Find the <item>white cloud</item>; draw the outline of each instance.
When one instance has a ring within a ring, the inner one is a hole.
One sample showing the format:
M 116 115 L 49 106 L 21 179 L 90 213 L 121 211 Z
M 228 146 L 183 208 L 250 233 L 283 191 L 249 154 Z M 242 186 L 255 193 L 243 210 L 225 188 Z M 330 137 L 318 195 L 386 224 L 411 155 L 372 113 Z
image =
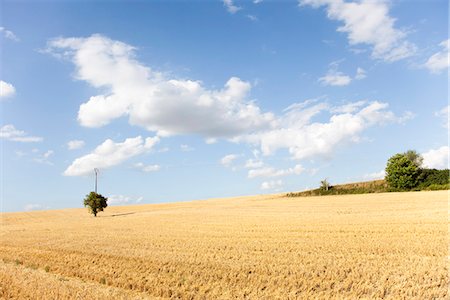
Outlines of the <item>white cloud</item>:
M 180 145 L 180 147 L 181 151 L 185 152 L 189 152 L 194 150 L 194 148 L 188 145 L 184 144 Z
M 450 116 L 449 111 L 450 105 L 448 105 L 446 106 L 440 110 L 436 112 L 435 111 L 435 116 L 439 117 L 443 119 L 443 127 L 448 129 L 449 128 L 450 120 Z
M 49 150 L 43 154 L 44 159 L 45 158 L 48 158 L 55 153 L 54 152 L 53 150 Z
M 397 118 L 397 122 L 401 124 L 405 124 L 408 121 L 415 118 L 416 114 L 410 111 L 405 111 L 403 115 L 402 116 Z
M 329 72 L 324 76 L 319 78 L 318 81 L 322 83 L 323 85 L 340 86 L 344 86 L 349 84 L 353 80 L 349 76 L 344 74 L 341 72 L 331 71 L 333 72 Z
M 267 181 L 262 183 L 261 185 L 261 189 L 266 190 L 278 190 L 283 186 L 283 182 L 282 180 L 279 180 L 275 181 Z
M 262 0 L 253 0 L 254 5 L 255 4 L 258 4 L 264 1 Z
M 229 13 L 233 14 L 237 12 L 242 9 L 242 7 L 236 6 L 233 2 L 233 0 L 223 0 L 223 3 Z
M 236 160 L 239 156 L 235 154 L 231 154 L 224 156 L 220 161 L 220 163 L 226 167 L 230 167 L 234 160 Z
M 7 28 L 1 27 L 0 28 L 0 32 L 5 38 L 15 41 L 19 41 L 19 39 L 12 31 L 5 29 Z
M 252 85 L 236 77 L 231 77 L 222 89 L 216 90 L 206 89 L 200 81 L 172 79 L 143 65 L 135 59 L 133 47 L 121 42 L 112 40 L 100 35 L 93 35 L 87 38 L 58 38 L 49 42 L 49 52 L 58 53 L 71 60 L 76 66 L 76 78 L 87 82 L 91 85 L 108 93 L 94 96 L 80 106 L 78 118 L 81 125 L 89 127 L 98 127 L 106 125 L 115 119 L 124 116 L 128 116 L 130 124 L 141 126 L 151 131 L 156 131 L 159 136 L 165 136 L 173 134 L 198 134 L 207 138 L 230 137 L 270 127 L 274 120 L 274 115 L 270 113 L 262 113 L 259 107 L 248 96 Z
M 424 153 L 422 153 L 423 159 L 423 166 L 427 168 L 444 169 L 450 168 L 449 167 L 449 147 L 447 146 L 443 146 L 437 149 L 432 149 Z
M 84 147 L 85 143 L 83 140 L 72 140 L 67 143 L 67 148 L 70 150 L 80 149 L 80 148 Z
M 156 165 L 145 165 L 144 163 L 140 162 L 135 164 L 134 165 L 135 168 L 140 170 L 144 172 L 153 172 L 158 171 L 162 168 L 160 166 L 155 164 Z
M 249 159 L 248 159 L 245 164 L 245 168 L 253 169 L 257 168 L 261 168 L 264 164 L 263 162 L 259 160 Z
M 341 61 L 337 61 L 330 63 L 330 67 L 326 75 L 322 77 L 321 77 L 317 80 L 324 85 L 339 86 L 345 86 L 349 84 L 350 84 L 353 79 L 350 76 L 343 73 L 339 71 L 338 70 L 339 65 L 342 60 Z M 354 79 L 359 80 L 363 79 L 366 77 L 366 73 L 364 69 L 358 67 L 356 71 L 356 73 Z
M 355 79 L 357 80 L 361 80 L 367 77 L 366 72 L 365 70 L 359 67 L 358 67 L 356 72 Z
M 7 98 L 12 96 L 15 95 L 15 87 L 11 84 L 4 81 L 0 80 L 0 99 L 3 98 Z
M 207 138 L 206 140 L 205 138 L 205 143 L 208 144 L 213 144 L 217 143 L 217 139 L 215 138 Z
M 42 210 L 45 209 L 42 204 L 29 203 L 31 204 L 26 204 L 24 208 L 25 211 Z
M 280 119 L 278 128 L 244 136 L 234 139 L 238 142 L 245 142 L 260 146 L 263 155 L 271 155 L 280 149 L 287 149 L 294 159 L 300 160 L 320 156 L 328 157 L 339 147 L 345 144 L 357 142 L 360 140 L 360 136 L 368 127 L 395 122 L 400 123 L 411 117 L 408 113 L 405 117 L 399 117 L 387 109 L 389 104 L 375 101 L 370 103 L 365 104 L 365 101 L 360 101 L 353 104 L 347 104 L 342 107 L 330 107 L 322 103 L 315 103 L 307 100 L 305 103 L 291 105 L 285 113 Z M 311 118 L 322 112 L 328 112 L 332 114 L 327 122 L 313 122 Z
M 109 205 L 124 205 L 129 204 L 138 203 L 142 202 L 143 198 L 142 196 L 138 197 L 134 197 L 122 195 L 112 195 L 108 197 L 108 201 L 107 201 Z
M 434 73 L 440 73 L 445 70 L 450 66 L 450 39 L 449 39 L 442 41 L 439 45 L 443 48 L 442 50 L 432 55 L 427 61 L 424 66 L 431 72 Z
M 353 113 L 360 109 L 361 109 L 361 107 L 367 104 L 367 101 L 362 100 L 362 101 L 353 102 L 349 103 L 339 106 L 332 108 L 331 111 L 333 113 Z
M 128 116 L 130 125 L 139 125 L 162 136 L 173 134 L 197 134 L 203 136 L 206 141 L 215 141 L 219 138 L 226 138 L 235 142 L 244 142 L 260 148 L 264 155 L 270 155 L 279 149 L 287 149 L 295 159 L 329 155 L 340 145 L 358 141 L 362 133 L 371 126 L 380 125 L 384 123 L 404 121 L 412 116 L 397 117 L 387 109 L 388 104 L 377 102 L 351 103 L 344 107 L 332 107 L 325 103 L 317 103 L 318 99 L 306 103 L 290 105 L 278 118 L 272 113 L 262 113 L 259 107 L 248 96 L 251 85 L 236 77 L 230 78 L 223 89 L 206 89 L 200 81 L 172 79 L 143 65 L 135 59 L 133 47 L 100 35 L 94 35 L 87 38 L 59 38 L 49 42 L 49 48 L 52 53 L 59 53 L 73 62 L 76 67 L 76 78 L 86 82 L 106 93 L 95 96 L 80 106 L 78 118 L 82 125 L 90 127 L 102 126 L 121 116 Z M 328 122 L 312 122 L 312 118 L 322 112 L 332 113 Z
M 373 180 L 384 179 L 386 174 L 385 171 L 386 170 L 380 170 L 380 171 L 372 173 L 366 174 L 363 177 L 364 180 Z
M 249 19 L 254 22 L 258 21 L 258 18 L 254 15 L 249 14 L 247 15 L 246 15 L 248 19 Z
M 297 175 L 301 174 L 301 173 L 306 170 L 299 164 L 292 168 L 278 170 L 274 168 L 270 167 L 266 167 L 257 169 L 253 169 L 248 171 L 248 178 L 267 177 L 278 177 L 292 175 Z
M 54 151 L 52 150 L 48 150 L 48 151 L 39 156 L 35 158 L 34 159 L 35 162 L 45 164 L 53 165 L 53 163 L 49 161 L 49 159 L 54 153 Z
M 0 139 L 3 139 L 11 141 L 20 142 L 40 142 L 44 139 L 42 137 L 30 136 L 26 133 L 23 131 L 16 129 L 11 123 L 0 128 Z
M 70 176 L 79 176 L 91 173 L 94 168 L 105 169 L 109 168 L 122 163 L 130 158 L 148 151 L 157 143 L 160 141 L 158 137 L 144 139 L 140 136 L 133 138 L 129 138 L 121 143 L 116 143 L 110 139 L 106 140 L 91 153 L 76 159 L 65 171 L 63 175 Z
M 338 27 L 337 31 L 346 33 L 349 41 L 350 45 L 364 44 L 372 46 L 372 57 L 376 59 L 382 59 L 389 62 L 400 60 L 413 55 L 416 51 L 416 46 L 406 40 L 406 32 L 395 28 L 395 19 L 389 15 L 389 8 L 386 1 L 363 0 L 356 2 L 347 2 L 343 0 L 299 0 L 299 6 L 309 5 L 315 8 L 325 6 L 327 13 L 329 19 L 343 22 L 343 26 Z
M 259 158 L 261 154 L 261 152 L 257 149 L 253 149 L 252 152 L 253 156 L 257 159 L 259 159 Z

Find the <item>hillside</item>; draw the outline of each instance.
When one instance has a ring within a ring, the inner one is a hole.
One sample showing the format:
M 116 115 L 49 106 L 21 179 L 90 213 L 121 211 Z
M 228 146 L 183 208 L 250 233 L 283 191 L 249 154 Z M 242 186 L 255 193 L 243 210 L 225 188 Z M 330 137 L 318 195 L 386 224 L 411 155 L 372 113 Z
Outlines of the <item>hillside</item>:
M 381 193 L 388 192 L 389 190 L 387 183 L 383 180 L 374 180 L 372 181 L 360 182 L 332 185 L 328 191 L 323 190 L 319 188 L 305 191 L 297 192 L 291 192 L 286 195 L 289 197 L 317 196 L 326 195 L 335 195 L 354 194 Z
M 2 214 L 0 230 L 0 299 L 166 299 L 170 298 L 193 299 L 328 299 L 332 298 L 443 299 L 448 298 L 448 191 L 428 192 L 392 193 L 294 198 L 278 196 L 261 196 L 151 205 L 109 207 L 95 218 L 84 209 L 74 209 Z

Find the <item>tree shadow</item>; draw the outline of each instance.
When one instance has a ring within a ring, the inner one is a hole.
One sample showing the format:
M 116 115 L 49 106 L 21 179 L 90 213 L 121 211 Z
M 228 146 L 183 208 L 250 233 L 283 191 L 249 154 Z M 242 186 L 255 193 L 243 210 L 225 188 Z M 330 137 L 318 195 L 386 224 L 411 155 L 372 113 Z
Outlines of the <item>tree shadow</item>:
M 130 212 L 126 213 L 122 213 L 116 214 L 111 215 L 111 217 L 121 216 L 135 214 L 135 212 Z

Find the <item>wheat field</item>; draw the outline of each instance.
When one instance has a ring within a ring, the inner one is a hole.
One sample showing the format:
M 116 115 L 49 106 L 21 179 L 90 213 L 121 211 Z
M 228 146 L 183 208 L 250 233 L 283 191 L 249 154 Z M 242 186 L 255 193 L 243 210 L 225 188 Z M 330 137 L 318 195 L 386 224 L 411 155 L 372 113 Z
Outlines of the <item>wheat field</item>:
M 448 191 L 288 198 L 279 195 L 247 197 L 151 205 L 109 207 L 95 218 L 84 209 L 74 209 L 2 214 L 0 230 L 0 298 L 6 299 L 305 299 L 447 299 L 449 295 L 449 280 Z

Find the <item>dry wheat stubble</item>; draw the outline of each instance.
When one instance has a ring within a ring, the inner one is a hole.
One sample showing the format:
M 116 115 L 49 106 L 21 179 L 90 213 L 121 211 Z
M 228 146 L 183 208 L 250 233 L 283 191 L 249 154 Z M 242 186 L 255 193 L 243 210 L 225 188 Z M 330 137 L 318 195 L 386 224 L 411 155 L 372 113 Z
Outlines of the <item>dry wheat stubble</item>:
M 248 197 L 179 203 L 120 207 L 109 207 L 95 219 L 83 209 L 2 214 L 0 257 L 0 296 L 4 298 L 24 298 L 36 291 L 45 297 L 57 293 L 61 299 L 82 297 L 95 299 L 126 298 L 238 299 L 359 298 L 412 299 L 444 299 L 448 297 L 448 191 L 424 192 L 294 198 L 275 196 Z

